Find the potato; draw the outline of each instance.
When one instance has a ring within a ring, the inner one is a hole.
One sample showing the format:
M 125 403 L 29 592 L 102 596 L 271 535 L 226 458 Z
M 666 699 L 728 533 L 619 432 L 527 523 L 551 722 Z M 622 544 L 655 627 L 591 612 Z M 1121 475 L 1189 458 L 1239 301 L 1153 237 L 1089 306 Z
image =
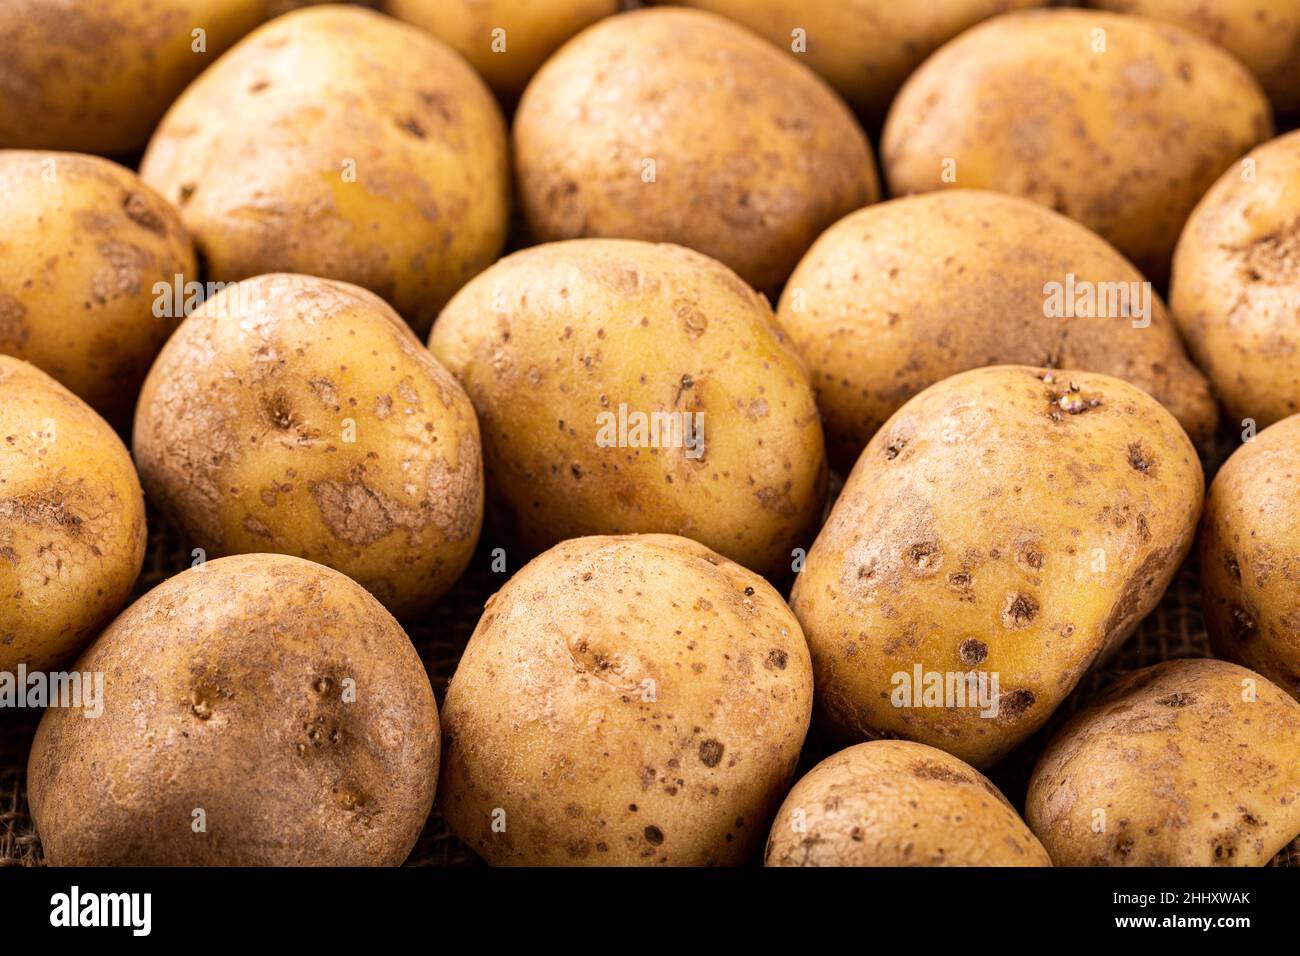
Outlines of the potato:
M 176 324 L 179 311 L 158 308 L 158 282 L 170 287 L 197 279 L 194 252 L 174 209 L 129 171 L 106 160 L 70 153 L 0 151 L 0 352 L 26 360 L 50 374 L 116 424 L 126 424 L 149 365 Z
M 1179 25 L 1212 41 L 1232 53 L 1246 65 L 1262 84 L 1279 113 L 1300 109 L 1300 2 L 1296 0 L 1198 0 L 1193 5 L 1186 0 L 1089 0 L 1092 6 L 1164 20 Z
M 538 241 L 593 237 L 629 238 L 682 244 L 722 261 L 758 290 L 775 291 L 816 236 L 842 215 L 879 198 L 870 145 L 848 109 L 814 73 L 744 29 L 711 14 L 678 9 L 632 11 L 603 21 L 581 33 L 543 66 L 525 92 L 514 120 L 514 152 L 522 209 Z
M 831 227 L 804 256 L 782 295 L 777 318 L 809 365 L 833 463 L 846 473 L 878 427 L 912 395 L 949 375 L 983 365 L 1034 364 L 1102 372 L 1135 384 L 1161 401 L 1197 442 L 1210 436 L 1219 416 L 1206 380 L 1185 356 L 1177 331 L 1158 296 L 1126 260 L 1089 230 L 1028 200 L 989 191 L 953 190 L 899 199 L 860 210 Z
M 1001 366 L 959 373 L 925 390 L 905 404 L 869 442 L 810 552 L 790 598 L 812 650 L 820 712 L 833 732 L 848 739 L 896 736 L 934 745 L 980 768 L 993 763 L 1044 723 L 1092 664 L 1122 643 L 1157 602 L 1191 545 L 1202 501 L 1203 475 L 1192 444 L 1172 416 L 1148 395 L 1120 380 L 1094 373 Z
M 1300 832 L 1300 706 L 1266 679 L 1240 666 L 1217 660 L 1171 660 L 1126 675 L 1098 703 L 1074 717 L 1050 742 L 1033 773 L 1026 805 L 1028 822 L 1058 866 L 1159 866 L 1264 865 Z
M 500 865 L 686 865 L 742 863 L 757 849 L 795 767 L 810 719 L 812 688 L 808 650 L 797 623 L 777 592 L 758 576 L 688 539 L 668 535 L 594 536 L 566 541 L 523 567 L 488 603 L 450 684 L 443 709 L 442 813 L 452 829 L 489 863 Z
M 619 11 L 619 0 L 470 0 L 385 0 L 384 9 L 393 16 L 426 30 L 461 53 L 499 94 L 512 98 L 517 97 L 543 62 L 570 37 L 600 19 Z
M 307 273 L 359 284 L 384 297 L 423 335 L 454 290 L 496 258 L 506 234 L 509 191 L 504 121 L 489 90 L 461 57 L 421 31 L 369 10 L 333 5 L 292 12 L 255 31 L 185 91 L 161 123 L 141 164 L 142 178 L 176 204 L 201 253 L 208 278 L 225 282 L 273 272 Z
M 1259 672 L 1300 700 L 1300 498 L 1295 491 L 1300 479 L 1300 414 L 1273 425 L 1236 450 L 1217 474 L 1207 497 L 1200 544 L 1200 560 L 1204 620 L 1216 654 Z
M 1265 143 L 1224 174 L 1196 207 L 1178 243 L 1169 303 L 1195 358 L 1212 382 L 1230 417 L 1244 425 L 1247 418 L 1262 428 L 1300 411 L 1300 355 L 1296 342 L 1296 317 L 1300 309 L 1300 228 L 1300 130 Z
M 1180 229 L 1198 199 L 1235 158 L 1272 134 L 1269 102 L 1251 74 L 1228 53 L 1177 27 L 1142 18 L 1099 12 L 1058 9 L 1005 14 L 972 29 L 936 52 L 906 83 L 892 105 L 882 137 L 882 162 L 893 195 L 929 191 L 951 185 L 991 189 L 1026 196 L 1085 224 L 1115 246 L 1154 282 L 1164 283 Z
M 891 99 L 908 74 L 943 43 L 979 21 L 1008 9 L 1043 5 L 1047 0 L 927 0 L 923 3 L 892 0 L 856 0 L 852 2 L 808 2 L 804 0 L 674 0 L 689 6 L 717 13 L 744 25 L 784 49 L 791 50 L 840 92 L 851 103 L 871 118 L 882 119 Z
M 567 538 L 599 533 L 668 532 L 689 536 L 752 569 L 771 573 L 790 568 L 792 548 L 809 540 L 821 515 L 827 481 L 820 422 L 804 368 L 778 332 L 769 306 L 726 267 L 684 248 L 625 240 L 574 240 L 529 249 L 505 258 L 468 284 L 439 317 L 429 343 L 434 353 L 461 380 L 479 416 L 496 522 L 523 549 L 532 554 Z
M 235 284 L 194 312 L 167 344 L 144 384 L 135 422 L 134 451 L 147 494 L 184 533 L 186 541 L 214 556 L 262 551 L 297 555 L 339 570 L 357 580 L 400 617 L 425 613 L 459 576 L 472 556 L 482 521 L 483 485 L 479 432 L 471 403 L 451 375 L 428 353 L 392 309 L 372 293 L 344 283 L 304 276 L 271 275 Z
M 258 554 L 215 560 L 168 579 L 122 613 L 75 665 L 79 671 L 104 674 L 103 713 L 93 720 L 77 709 L 48 708 L 38 728 L 28 766 L 29 801 L 47 862 L 57 866 L 156 865 L 399 865 L 409 854 L 431 809 L 438 772 L 439 726 L 435 700 L 421 661 L 399 625 L 362 588 L 338 572 L 293 557 Z
M 877 740 L 856 745 L 823 760 L 795 785 L 778 813 L 767 844 L 764 864 L 777 867 L 838 866 L 1051 866 L 1046 852 L 1000 791 L 978 771 L 941 750 L 906 740 Z
M 76 396 L 30 364 L 0 354 L 0 672 L 14 673 L 23 662 L 30 671 L 46 670 L 67 661 L 101 629 L 125 603 L 142 566 L 146 542 L 145 509 L 140 485 L 127 451 L 113 430 Z
M 66 0 L 5 0 L 0 10 L 0 148 L 58 149 L 124 155 L 139 152 L 169 105 L 194 78 L 242 36 L 269 16 L 268 0 L 151 0 L 100 0 L 70 3 Z

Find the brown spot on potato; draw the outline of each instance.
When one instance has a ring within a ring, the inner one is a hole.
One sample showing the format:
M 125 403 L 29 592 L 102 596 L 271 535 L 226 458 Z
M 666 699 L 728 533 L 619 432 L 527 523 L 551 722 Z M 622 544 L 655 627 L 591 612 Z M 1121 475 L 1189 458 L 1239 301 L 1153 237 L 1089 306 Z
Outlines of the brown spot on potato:
M 969 638 L 961 642 L 958 649 L 958 655 L 961 662 L 969 666 L 974 666 L 983 662 L 988 654 L 988 648 L 985 643 L 973 638 Z
M 1017 630 L 1029 627 L 1035 619 L 1039 610 L 1039 605 L 1033 597 L 1022 593 L 1013 593 L 1007 595 L 1000 617 L 1003 625 L 1008 629 Z
M 159 236 L 166 236 L 166 225 L 162 217 L 147 197 L 140 193 L 132 191 L 125 196 L 122 206 L 127 217 L 143 228 Z
M 0 293 L 0 347 L 20 348 L 27 342 L 30 333 L 25 321 L 26 307 L 16 299 L 4 293 Z
M 699 748 L 699 758 L 704 765 L 711 768 L 717 766 L 721 760 L 724 750 L 724 745 L 720 742 L 714 739 L 708 739 L 700 743 Z
M 665 838 L 663 831 L 657 826 L 651 825 L 644 828 L 643 834 L 647 842 L 654 846 L 659 846 L 664 842 Z

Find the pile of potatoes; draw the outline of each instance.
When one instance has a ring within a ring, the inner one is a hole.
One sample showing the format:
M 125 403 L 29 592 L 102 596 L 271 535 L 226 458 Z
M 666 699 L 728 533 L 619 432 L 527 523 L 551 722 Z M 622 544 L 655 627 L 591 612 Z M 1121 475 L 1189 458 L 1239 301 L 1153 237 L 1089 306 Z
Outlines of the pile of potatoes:
M 924 4 L 819 0 L 385 0 L 357 5 L 275 0 L 15 0 L 0 7 L 0 676 L 67 671 L 103 677 L 99 707 L 48 706 L 30 748 L 27 795 L 46 861 L 58 865 L 400 865 L 434 810 L 480 859 L 495 865 L 687 865 L 850 866 L 1264 865 L 1300 834 L 1300 131 L 1286 132 L 1300 103 L 1300 2 L 1114 0 L 1068 10 L 1031 0 L 940 0 Z M 1082 701 L 1081 687 L 1133 634 L 1195 550 L 1212 658 L 1166 660 Z M 423 628 L 469 570 L 499 578 L 447 687 L 436 689 L 404 628 Z M 149 521 L 190 559 L 140 595 Z M 1020 807 L 983 773 L 1022 753 L 1041 754 Z

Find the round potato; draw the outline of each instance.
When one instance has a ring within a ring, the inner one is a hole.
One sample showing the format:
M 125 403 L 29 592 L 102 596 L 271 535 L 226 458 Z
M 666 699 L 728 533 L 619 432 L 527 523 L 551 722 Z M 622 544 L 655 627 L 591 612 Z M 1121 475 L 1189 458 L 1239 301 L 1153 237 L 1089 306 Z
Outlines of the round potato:
M 512 98 L 517 97 L 543 62 L 567 40 L 588 26 L 620 10 L 620 0 L 471 0 L 384 0 L 384 9 L 393 16 L 426 30 L 461 53 L 499 94 Z
M 161 123 L 141 164 L 141 178 L 175 203 L 202 256 L 207 278 L 225 282 L 273 272 L 305 273 L 356 283 L 384 297 L 423 335 L 456 288 L 495 259 L 505 238 L 508 210 L 508 175 L 504 120 L 489 90 L 462 58 L 422 31 L 367 9 L 333 5 L 297 11 L 272 21 L 246 38 L 186 90 Z
M 782 339 L 767 303 L 724 266 L 685 248 L 623 240 L 578 240 L 530 248 L 502 260 L 467 285 L 438 318 L 430 348 L 462 382 L 479 416 L 496 520 L 530 554 L 570 537 L 599 533 L 666 532 L 686 535 L 761 573 L 789 570 L 793 547 L 807 543 L 821 515 L 827 481 L 820 423 L 804 367 Z
M 1058 866 L 1263 866 L 1300 832 L 1300 705 L 1264 678 L 1244 668 L 1221 660 L 1172 660 L 1125 675 L 1098 703 L 1074 717 L 1050 742 L 1033 772 L 1026 804 L 1027 821 Z
M 169 105 L 193 79 L 242 36 L 268 17 L 272 0 L 132 0 L 101 0 L 71 3 L 66 0 L 6 0 L 0 7 L 0 140 L 0 148 L 56 149 L 123 155 L 139 152 Z
M 1300 700 L 1300 495 L 1300 414 L 1273 425 L 1236 450 L 1216 476 L 1207 498 L 1200 545 L 1204 619 L 1216 655 L 1251 667 Z
M 1146 393 L 1117 379 L 1093 373 L 1004 366 L 963 372 L 930 387 L 906 403 L 872 439 L 849 477 L 796 582 L 790 600 L 812 650 L 820 711 L 833 731 L 848 739 L 896 736 L 928 743 L 980 767 L 990 765 L 1041 726 L 1094 662 L 1118 646 L 1155 605 L 1191 545 L 1202 503 L 1203 475 L 1192 444 L 1175 419 Z
M 564 542 L 525 566 L 488 603 L 449 686 L 443 710 L 444 746 L 441 807 L 448 824 L 481 856 L 494 865 L 726 865 L 751 858 L 795 768 L 810 718 L 812 690 L 809 656 L 799 626 L 777 592 L 761 578 L 688 539 L 667 535 L 578 538 Z
M 272 275 L 234 284 L 192 314 L 169 341 L 145 382 L 135 420 L 134 451 L 146 492 L 193 544 L 214 555 L 264 551 L 291 554 L 340 570 L 361 583 L 396 614 L 407 618 L 424 612 L 458 578 L 472 556 L 482 521 L 483 485 L 479 433 L 473 409 L 465 393 L 382 300 L 357 286 L 305 276 Z
M 874 119 L 882 119 L 891 99 L 905 78 L 935 49 L 973 24 L 1008 9 L 1042 6 L 1047 0 L 930 0 L 900 3 L 896 0 L 835 0 L 809 3 L 805 0 L 674 0 L 685 5 L 719 14 L 744 25 L 783 49 L 790 50 L 838 90 L 851 103 Z
M 398 865 L 408 856 L 431 809 L 438 774 L 439 728 L 435 699 L 419 657 L 395 620 L 362 588 L 341 574 L 295 557 L 259 554 L 217 560 L 172 577 L 123 612 L 75 665 L 79 671 L 104 675 L 104 693 L 95 720 L 79 709 L 49 708 L 38 727 L 28 766 L 29 801 L 47 862 L 57 866 Z
M 174 209 L 129 171 L 106 160 L 75 154 L 0 150 L 0 332 L 0 352 L 29 361 L 50 374 L 116 424 L 126 424 L 149 365 L 178 322 L 180 311 L 159 306 L 159 282 L 170 288 L 197 279 L 194 252 Z
M 1197 0 L 1196 4 L 1183 0 L 1090 0 L 1090 5 L 1115 11 L 1160 19 L 1177 24 L 1210 40 L 1237 56 L 1261 82 L 1279 113 L 1300 110 L 1300 0 Z
M 1121 251 L 1150 279 L 1163 284 L 1180 230 L 1199 197 L 1237 157 L 1272 134 L 1271 108 L 1251 73 L 1228 53 L 1175 26 L 1143 18 L 1100 12 L 1058 9 L 1005 14 L 975 27 L 940 49 L 908 80 L 893 103 L 882 137 L 882 160 L 892 194 L 924 192 L 952 185 L 991 189 L 1026 196 L 1087 225 Z
M 1102 372 L 1135 384 L 1165 404 L 1196 442 L 1209 437 L 1219 417 L 1208 383 L 1185 355 L 1176 328 L 1149 282 L 1106 242 L 1078 224 L 1026 199 L 988 191 L 952 190 L 894 200 L 855 212 L 830 228 L 805 255 L 783 292 L 777 319 L 809 365 L 832 462 L 846 473 L 873 434 L 911 395 L 954 373 L 985 365 L 1024 364 Z
M 870 145 L 849 110 L 815 73 L 747 31 L 711 13 L 677 9 L 638 10 L 609 18 L 583 32 L 546 63 L 526 89 L 515 118 L 514 147 L 521 202 L 531 231 L 539 241 L 592 237 L 628 238 L 675 243 L 696 249 L 728 265 L 757 290 L 774 292 L 818 234 L 842 215 L 879 198 Z
M 127 600 L 143 563 L 146 541 L 145 509 L 140 484 L 125 447 L 110 426 L 77 397 L 40 370 L 24 362 L 0 354 L 0 672 L 14 673 L 19 663 L 36 672 L 66 662 L 105 625 Z
M 978 771 L 943 751 L 909 740 L 881 740 L 857 744 L 822 761 L 794 786 L 777 815 L 766 848 L 765 865 L 772 867 L 1019 866 L 1051 866 L 1046 852 L 1000 791 Z
M 1169 302 L 1194 357 L 1209 377 L 1231 418 L 1240 422 L 1251 419 L 1262 428 L 1300 411 L 1300 355 L 1296 332 L 1300 300 L 1300 135 L 1299 130 L 1265 143 L 1224 174 L 1196 207 L 1178 243 Z

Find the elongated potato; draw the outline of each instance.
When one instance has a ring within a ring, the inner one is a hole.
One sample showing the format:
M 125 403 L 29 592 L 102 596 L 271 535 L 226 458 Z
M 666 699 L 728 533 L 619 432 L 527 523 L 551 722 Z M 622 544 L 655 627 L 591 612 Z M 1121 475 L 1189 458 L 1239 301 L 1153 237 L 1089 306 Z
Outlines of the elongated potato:
M 1261 673 L 1296 698 L 1300 700 L 1300 495 L 1300 414 L 1269 427 L 1234 452 L 1216 476 L 1207 498 L 1200 545 L 1203 614 L 1215 654 Z
M 987 188 L 1028 197 L 1085 224 L 1115 246 L 1154 282 L 1164 283 L 1180 230 L 1200 196 L 1237 157 L 1272 134 L 1271 106 L 1253 76 L 1229 53 L 1178 27 L 1148 19 L 1101 12 L 1059 9 L 1004 14 L 967 31 L 934 54 L 906 83 L 891 108 L 882 137 L 882 160 L 893 195 L 950 187 Z
M 988 191 L 952 190 L 905 198 L 868 207 L 846 217 L 822 235 L 798 265 L 781 298 L 777 318 L 807 362 L 823 416 L 832 462 L 846 473 L 877 428 L 913 394 L 951 374 L 985 365 L 1036 364 L 1101 372 L 1135 384 L 1165 404 L 1196 442 L 1209 437 L 1219 417 L 1206 380 L 1186 357 L 1176 328 L 1149 282 L 1106 242 L 1076 223 L 1026 199 Z
M 1216 660 L 1174 660 L 1125 675 L 1099 702 L 1074 717 L 1050 742 L 1033 773 L 1026 805 L 1027 820 L 1058 866 L 1262 866 L 1300 833 L 1300 705 L 1263 677 L 1238 665 Z
M 821 430 L 811 388 L 800 360 L 785 344 L 766 302 L 723 265 L 684 248 L 621 240 L 579 240 L 531 248 L 503 259 L 466 286 L 439 317 L 429 343 L 434 353 L 461 380 L 480 418 L 494 519 L 512 543 L 533 554 L 569 537 L 598 533 L 669 532 L 691 537 L 754 570 L 776 573 L 790 568 L 793 548 L 807 544 L 821 515 L 827 482 Z
M 857 744 L 820 762 L 792 788 L 773 824 L 765 855 L 766 866 L 1051 866 L 1047 853 L 996 786 L 976 770 L 943 751 L 910 741 L 884 740 Z
M 1155 605 L 1191 545 L 1202 501 L 1203 475 L 1192 444 L 1174 418 L 1149 395 L 1119 380 L 1098 374 L 1002 366 L 964 372 L 930 387 L 906 403 L 869 442 L 811 551 L 790 598 L 812 650 L 820 711 L 833 730 L 850 739 L 898 736 L 937 746 L 980 768 L 991 764 L 1044 723 L 1093 662 L 1118 646 Z
M 489 601 L 449 686 L 441 717 L 445 733 L 440 806 L 451 828 L 488 862 L 497 865 L 722 865 L 746 862 L 757 848 L 794 770 L 809 722 L 813 694 L 808 651 L 797 623 L 778 593 L 761 578 L 693 541 L 669 535 L 592 536 L 566 541 L 525 566 Z

